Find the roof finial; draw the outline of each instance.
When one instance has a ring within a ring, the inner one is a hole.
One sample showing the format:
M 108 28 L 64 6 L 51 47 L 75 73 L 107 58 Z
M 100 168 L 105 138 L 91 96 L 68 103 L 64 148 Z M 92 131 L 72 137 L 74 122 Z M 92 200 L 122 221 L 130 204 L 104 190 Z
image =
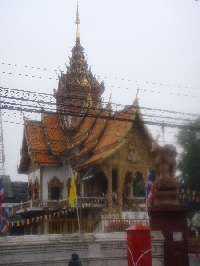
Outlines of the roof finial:
M 139 88 L 139 84 L 138 87 L 136 95 L 136 98 L 138 98 Z
M 79 26 L 78 26 L 80 23 L 80 21 L 78 9 L 78 1 L 77 4 L 76 19 L 75 24 L 77 25 L 76 32 L 76 43 L 77 41 L 80 42 L 80 37 Z
M 112 97 L 112 92 L 110 88 L 110 90 L 109 103 L 111 103 Z

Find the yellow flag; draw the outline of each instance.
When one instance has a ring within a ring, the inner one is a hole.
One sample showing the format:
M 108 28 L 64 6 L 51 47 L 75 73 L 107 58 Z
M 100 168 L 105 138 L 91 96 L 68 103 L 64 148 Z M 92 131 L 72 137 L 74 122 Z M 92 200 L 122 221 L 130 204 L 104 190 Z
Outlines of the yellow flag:
M 75 203 L 74 205 L 74 202 L 76 198 L 76 189 L 74 177 L 74 173 L 72 173 L 70 188 L 69 199 L 69 205 L 70 203 L 71 207 L 74 207 Z

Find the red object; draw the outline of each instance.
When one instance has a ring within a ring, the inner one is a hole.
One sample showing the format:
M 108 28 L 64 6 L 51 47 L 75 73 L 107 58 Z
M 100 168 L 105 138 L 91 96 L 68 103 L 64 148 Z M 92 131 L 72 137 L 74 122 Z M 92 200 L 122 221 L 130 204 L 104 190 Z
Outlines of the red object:
M 150 228 L 139 224 L 130 227 L 126 229 L 127 233 L 127 248 L 128 266 L 152 266 L 152 260 L 151 243 Z

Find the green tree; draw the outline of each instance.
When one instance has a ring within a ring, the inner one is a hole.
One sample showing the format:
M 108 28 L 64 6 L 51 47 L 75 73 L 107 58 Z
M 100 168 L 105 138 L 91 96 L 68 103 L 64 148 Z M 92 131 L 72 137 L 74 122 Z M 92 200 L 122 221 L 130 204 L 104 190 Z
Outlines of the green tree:
M 145 184 L 141 173 L 139 171 L 136 175 L 136 177 L 133 181 L 134 196 L 137 197 L 144 197 L 145 195 Z
M 191 219 L 193 217 L 194 213 L 200 210 L 200 117 L 194 123 L 190 123 L 187 128 L 180 130 L 177 136 L 177 143 L 182 147 L 182 151 L 178 160 L 177 168 L 181 171 L 180 177 L 181 193 L 182 193 L 181 202 L 188 205 L 188 215 Z
M 177 136 L 177 143 L 181 146 L 182 150 L 182 151 L 179 158 L 177 167 L 181 172 L 181 182 L 184 183 L 184 187 L 187 189 L 191 190 L 200 191 L 200 118 L 199 118 L 193 123 L 188 125 L 188 128 L 180 130 Z

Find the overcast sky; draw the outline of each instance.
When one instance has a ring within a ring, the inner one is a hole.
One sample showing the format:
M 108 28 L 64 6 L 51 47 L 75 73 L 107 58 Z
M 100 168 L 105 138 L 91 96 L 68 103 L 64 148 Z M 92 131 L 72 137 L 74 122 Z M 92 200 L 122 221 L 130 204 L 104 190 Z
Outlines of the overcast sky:
M 105 82 L 104 101 L 108 101 L 110 92 L 112 92 L 112 102 L 118 104 L 129 105 L 133 103 L 139 86 L 138 98 L 141 107 L 152 108 L 153 111 L 142 109 L 146 121 L 163 121 L 176 125 L 183 124 L 186 118 L 195 119 L 185 113 L 200 114 L 200 1 L 188 0 L 79 0 L 79 4 L 81 44 L 85 49 L 86 56 L 93 72 L 100 80 Z M 71 50 L 75 43 L 75 18 L 77 1 L 67 0 L 0 0 L 0 87 L 14 89 L 19 92 L 21 98 L 23 91 L 51 94 L 54 88 L 57 89 L 59 69 L 65 72 L 71 55 Z M 39 119 L 37 114 L 26 112 L 10 111 L 3 109 L 2 113 L 4 140 L 5 164 L 5 174 L 10 176 L 13 181 L 20 180 L 27 181 L 27 176 L 17 174 L 17 164 L 19 163 L 23 132 L 23 115 L 33 119 Z M 177 130 L 169 127 L 165 127 L 164 142 L 160 126 L 148 126 L 155 138 L 160 133 L 160 144 L 174 143 L 174 135 Z M 121 108 L 113 104 L 114 111 Z M 8 101 L 3 96 L 1 101 Z M 162 109 L 162 112 L 155 109 Z

